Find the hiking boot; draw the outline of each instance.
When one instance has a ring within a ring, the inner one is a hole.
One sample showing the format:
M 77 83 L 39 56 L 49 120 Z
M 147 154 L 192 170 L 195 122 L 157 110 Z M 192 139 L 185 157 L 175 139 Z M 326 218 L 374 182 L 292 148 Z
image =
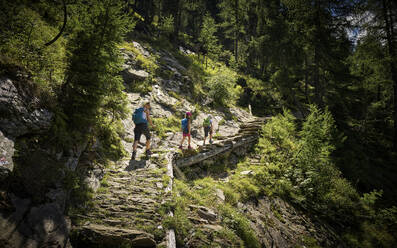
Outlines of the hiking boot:
M 211 144 L 214 142 L 211 140 L 208 142 Z
M 146 155 L 149 156 L 153 153 L 149 150 L 146 150 Z
M 192 147 L 190 146 L 187 147 L 189 148 L 187 149 L 192 150 Z
M 132 155 L 132 159 L 135 159 L 136 157 L 136 151 L 133 151 Z
M 183 150 L 183 146 L 181 145 L 180 144 L 179 149 Z

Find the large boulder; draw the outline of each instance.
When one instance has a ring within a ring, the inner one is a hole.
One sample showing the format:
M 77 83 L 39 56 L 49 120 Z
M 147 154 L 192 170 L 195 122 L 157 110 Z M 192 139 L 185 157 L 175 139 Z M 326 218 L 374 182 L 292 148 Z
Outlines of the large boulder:
M 129 69 L 125 69 L 121 74 L 124 80 L 124 82 L 129 83 L 136 81 L 143 81 L 149 77 L 149 73 L 143 70 L 137 70 L 130 68 Z
M 14 155 L 14 144 L 17 137 L 27 134 L 34 134 L 43 132 L 49 129 L 52 120 L 53 114 L 47 110 L 40 107 L 40 100 L 31 93 L 28 88 L 32 84 L 23 78 L 16 80 L 12 80 L 7 77 L 0 77 L 0 179 L 4 179 L 14 167 L 12 156 Z
M 39 133 L 46 130 L 50 127 L 53 114 L 46 109 L 39 107 L 39 99 L 22 90 L 18 90 L 15 84 L 21 82 L 13 82 L 10 78 L 4 77 L 0 77 L 0 129 L 7 137 L 17 137 L 29 133 Z

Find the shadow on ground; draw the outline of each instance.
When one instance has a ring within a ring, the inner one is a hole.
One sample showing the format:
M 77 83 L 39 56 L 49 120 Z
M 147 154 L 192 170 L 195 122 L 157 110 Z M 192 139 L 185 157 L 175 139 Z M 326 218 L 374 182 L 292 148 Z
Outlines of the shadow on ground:
M 133 159 L 131 157 L 131 159 L 128 166 L 125 169 L 125 171 L 130 171 L 138 169 L 145 168 L 147 164 L 147 162 L 148 160 L 143 159 L 143 158 L 139 160 Z

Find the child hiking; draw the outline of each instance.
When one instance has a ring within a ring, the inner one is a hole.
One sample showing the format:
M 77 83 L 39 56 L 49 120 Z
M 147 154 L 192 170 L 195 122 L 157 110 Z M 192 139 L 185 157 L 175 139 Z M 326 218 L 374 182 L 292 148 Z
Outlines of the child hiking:
M 182 119 L 181 124 L 183 137 L 181 143 L 179 147 L 181 149 L 183 149 L 183 143 L 186 137 L 188 137 L 188 149 L 192 149 L 191 144 L 191 133 L 190 135 L 191 129 L 191 119 L 192 115 L 190 112 L 186 112 L 185 117 L 186 118 Z
M 209 115 L 208 116 L 203 122 L 204 134 L 204 138 L 203 145 L 205 145 L 206 138 L 208 137 L 208 133 L 210 137 L 209 139 L 209 143 L 212 144 L 212 138 L 213 130 L 212 117 L 213 116 Z
M 133 120 L 135 125 L 134 132 L 134 139 L 133 148 L 132 159 L 135 159 L 136 155 L 137 146 L 143 133 L 146 138 L 146 155 L 149 156 L 151 155 L 150 147 L 150 143 L 151 135 L 149 130 L 148 123 L 153 127 L 154 126 L 150 117 L 150 102 L 148 102 L 144 104 L 144 106 L 136 109 L 133 114 Z

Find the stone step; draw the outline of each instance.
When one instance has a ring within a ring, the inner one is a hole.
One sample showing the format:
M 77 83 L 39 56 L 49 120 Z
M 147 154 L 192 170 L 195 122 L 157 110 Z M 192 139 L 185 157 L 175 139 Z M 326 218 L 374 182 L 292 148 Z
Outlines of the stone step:
M 81 236 L 80 238 L 92 243 L 91 245 L 93 246 L 116 247 L 120 247 L 121 245 L 131 247 L 156 247 L 156 243 L 154 240 L 154 236 L 145 232 L 132 229 L 114 227 L 106 225 L 94 224 L 90 224 L 75 228 L 74 228 L 77 235 Z

